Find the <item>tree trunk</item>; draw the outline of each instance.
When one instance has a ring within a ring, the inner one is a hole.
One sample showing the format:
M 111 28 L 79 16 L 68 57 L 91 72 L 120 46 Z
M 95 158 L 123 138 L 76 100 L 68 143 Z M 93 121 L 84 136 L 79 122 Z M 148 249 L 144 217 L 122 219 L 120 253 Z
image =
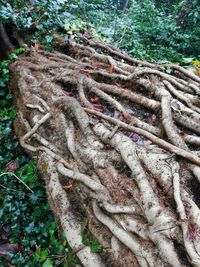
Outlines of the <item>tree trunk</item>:
M 2 58 L 9 54 L 9 53 L 13 52 L 14 48 L 14 45 L 11 43 L 10 38 L 9 38 L 5 29 L 5 27 L 1 22 L 0 25 L 0 59 L 2 56 Z
M 191 1 L 189 0 L 185 0 L 187 1 L 183 1 L 181 6 L 177 13 L 176 22 L 177 22 L 177 26 L 179 26 L 183 28 L 187 26 L 188 22 L 188 17 L 190 13 L 191 9 Z
M 18 109 L 18 115 L 15 121 L 15 129 L 20 139 L 21 146 L 32 156 L 37 159 L 38 165 L 46 184 L 46 190 L 51 208 L 66 234 L 69 244 L 81 261 L 82 265 L 87 267 L 118 266 L 175 266 L 200 266 L 200 218 L 199 205 L 200 159 L 198 150 L 200 145 L 200 78 L 194 74 L 177 65 L 158 65 L 135 59 L 110 45 L 96 40 L 89 36 L 80 36 L 80 42 L 71 41 L 61 43 L 60 50 L 50 53 L 38 48 L 26 51 L 11 67 L 12 76 L 10 87 L 15 97 L 15 103 Z M 89 228 L 92 234 L 96 236 L 105 249 L 103 253 L 92 253 L 89 247 L 82 244 L 81 225 L 85 216 L 89 217 Z
M 124 11 L 127 9 L 128 4 L 128 0 L 124 0 L 120 1 L 120 8 L 123 12 Z

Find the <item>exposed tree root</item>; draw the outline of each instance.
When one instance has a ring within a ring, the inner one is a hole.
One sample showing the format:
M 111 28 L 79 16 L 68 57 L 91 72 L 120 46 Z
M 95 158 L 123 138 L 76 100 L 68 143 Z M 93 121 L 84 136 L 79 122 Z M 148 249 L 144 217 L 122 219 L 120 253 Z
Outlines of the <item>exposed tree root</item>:
M 61 225 L 74 252 L 79 258 L 83 266 L 132 266 L 136 267 L 177 266 L 200 267 L 200 214 L 199 205 L 200 159 L 199 155 L 200 137 L 200 81 L 199 77 L 176 65 L 159 65 L 134 59 L 112 46 L 89 37 L 80 35 L 80 42 L 71 41 L 61 44 L 60 51 L 50 53 L 42 50 L 28 51 L 11 65 L 12 76 L 10 87 L 14 94 L 16 105 L 19 110 L 15 123 L 15 128 L 21 144 L 31 156 L 38 157 L 38 165 L 45 179 L 48 199 L 57 219 Z M 89 230 L 97 237 L 105 249 L 99 254 L 91 252 L 90 248 L 82 244 L 81 227 L 83 216 L 89 217 Z M 165 68 L 171 68 L 171 74 L 165 73 Z

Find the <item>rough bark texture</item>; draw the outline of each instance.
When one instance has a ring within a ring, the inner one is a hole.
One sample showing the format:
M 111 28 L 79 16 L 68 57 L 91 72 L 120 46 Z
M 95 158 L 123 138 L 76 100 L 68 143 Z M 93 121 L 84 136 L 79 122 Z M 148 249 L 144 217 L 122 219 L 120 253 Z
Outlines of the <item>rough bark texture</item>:
M 198 149 L 200 145 L 200 99 L 200 78 L 177 65 L 157 65 L 135 59 L 108 44 L 103 43 L 92 38 L 80 35 L 79 43 L 71 40 L 62 44 L 59 51 L 50 53 L 40 49 L 28 51 L 11 65 L 12 76 L 10 87 L 15 96 L 15 102 L 19 111 L 15 124 L 15 129 L 25 150 L 37 159 L 39 168 L 45 180 L 49 202 L 67 237 L 69 243 L 81 261 L 83 266 L 94 267 L 101 266 L 152 266 L 200 266 L 200 221 L 199 204 L 200 160 Z M 100 254 L 91 253 L 90 248 L 82 244 L 81 225 L 85 216 L 89 217 L 89 226 L 91 233 L 97 237 L 106 250 Z M 170 68 L 171 74 L 166 73 Z

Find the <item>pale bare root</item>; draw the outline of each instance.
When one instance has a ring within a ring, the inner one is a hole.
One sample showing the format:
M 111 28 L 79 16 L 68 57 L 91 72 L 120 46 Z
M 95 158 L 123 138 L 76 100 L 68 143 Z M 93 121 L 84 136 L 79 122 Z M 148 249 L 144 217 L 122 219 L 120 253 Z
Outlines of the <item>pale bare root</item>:
M 198 189 L 200 178 L 200 161 L 199 152 L 194 149 L 200 145 L 200 109 L 199 105 L 200 79 L 179 66 L 173 65 L 159 65 L 134 59 L 118 49 L 89 37 L 80 35 L 80 43 L 71 40 L 61 45 L 61 50 L 66 49 L 67 55 L 59 51 L 52 53 L 41 50 L 33 52 L 27 50 L 27 57 L 22 57 L 11 66 L 12 76 L 10 87 L 14 94 L 16 105 L 19 111 L 15 124 L 15 128 L 22 146 L 31 155 L 37 157 L 39 167 L 44 177 L 49 202 L 54 213 L 65 233 L 70 246 L 85 267 L 100 266 L 124 266 L 145 267 L 167 266 L 181 267 L 200 266 L 200 218 Z M 92 253 L 90 248 L 82 244 L 81 227 L 83 214 L 89 218 L 90 231 L 98 238 L 104 248 L 101 254 Z M 165 68 L 171 68 L 172 74 L 165 73 Z

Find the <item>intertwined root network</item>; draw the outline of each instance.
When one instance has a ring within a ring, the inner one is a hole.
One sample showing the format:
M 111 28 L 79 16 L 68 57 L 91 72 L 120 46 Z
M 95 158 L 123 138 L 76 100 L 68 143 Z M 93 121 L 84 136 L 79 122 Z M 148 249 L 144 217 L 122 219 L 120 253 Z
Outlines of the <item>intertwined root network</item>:
M 177 65 L 166 64 L 160 65 L 137 60 L 108 44 L 80 35 L 79 42 L 70 40 L 61 44 L 59 50 L 52 53 L 39 49 L 28 50 L 22 57 L 11 66 L 12 76 L 10 87 L 14 93 L 16 105 L 19 111 L 14 125 L 21 144 L 37 161 L 46 183 L 47 192 L 50 204 L 67 237 L 69 244 L 79 258 L 83 266 L 93 267 L 104 266 L 140 266 L 144 267 L 171 266 L 200 266 L 200 217 L 199 206 L 200 158 L 198 149 L 200 145 L 200 78 L 194 74 Z M 102 254 L 92 253 L 89 247 L 82 244 L 81 225 L 85 216 L 89 217 L 89 230 L 98 238 L 104 249 Z

